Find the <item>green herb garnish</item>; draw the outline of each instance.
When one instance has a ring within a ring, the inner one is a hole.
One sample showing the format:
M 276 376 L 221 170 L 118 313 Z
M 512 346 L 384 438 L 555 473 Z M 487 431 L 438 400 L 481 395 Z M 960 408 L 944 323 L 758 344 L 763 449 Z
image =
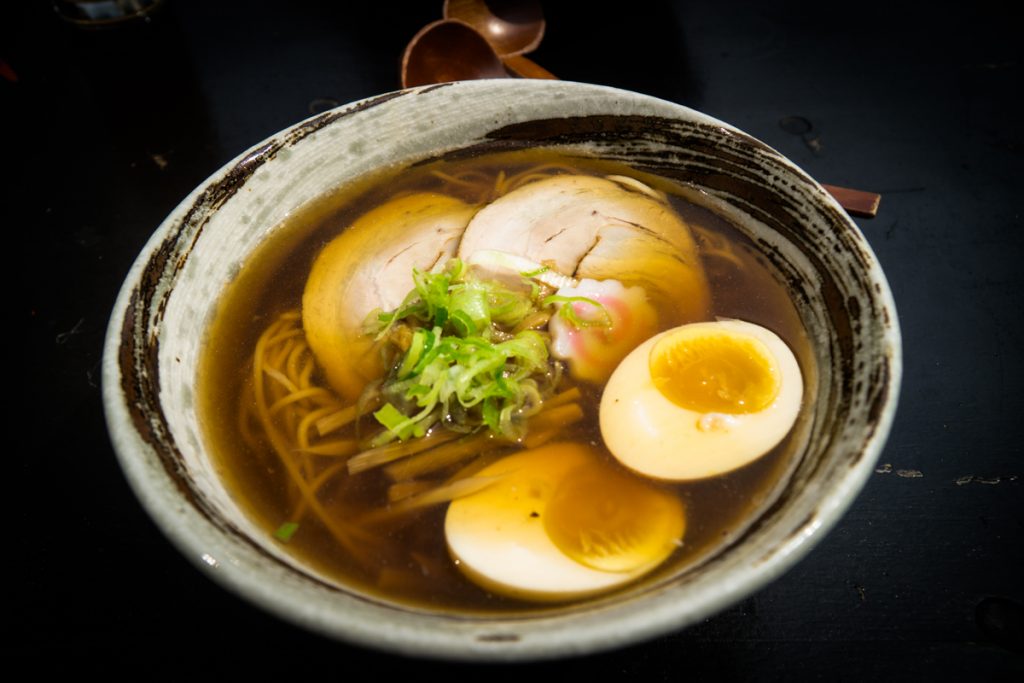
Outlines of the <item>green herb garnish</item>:
M 279 526 L 277 530 L 273 534 L 275 538 L 282 542 L 288 543 L 299 527 L 298 522 L 285 522 Z
M 390 441 L 423 435 L 437 421 L 456 431 L 469 432 L 484 428 L 505 439 L 521 439 L 526 418 L 538 409 L 544 397 L 553 393 L 561 368 L 549 357 L 546 336 L 534 330 L 510 331 L 520 322 L 549 303 L 538 302 L 536 293 L 512 289 L 498 282 L 482 281 L 472 276 L 462 262 L 455 259 L 440 273 L 413 272 L 414 288 L 395 311 L 378 313 L 369 320 L 368 329 L 382 341 L 399 322 L 413 330 L 407 346 L 381 387 L 387 403 L 373 415 L 386 429 L 372 444 L 378 446 Z

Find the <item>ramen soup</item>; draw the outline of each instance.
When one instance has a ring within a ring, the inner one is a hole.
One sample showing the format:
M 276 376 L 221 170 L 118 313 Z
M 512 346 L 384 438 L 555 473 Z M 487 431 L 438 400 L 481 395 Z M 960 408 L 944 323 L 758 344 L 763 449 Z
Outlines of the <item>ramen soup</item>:
M 428 163 L 340 190 L 288 220 L 242 270 L 223 298 L 206 344 L 200 375 L 203 422 L 229 491 L 280 547 L 320 577 L 369 596 L 412 606 L 476 613 L 547 608 L 668 579 L 709 558 L 742 535 L 783 486 L 808 424 L 813 371 L 809 345 L 794 307 L 753 246 L 694 190 L 606 162 L 535 151 Z

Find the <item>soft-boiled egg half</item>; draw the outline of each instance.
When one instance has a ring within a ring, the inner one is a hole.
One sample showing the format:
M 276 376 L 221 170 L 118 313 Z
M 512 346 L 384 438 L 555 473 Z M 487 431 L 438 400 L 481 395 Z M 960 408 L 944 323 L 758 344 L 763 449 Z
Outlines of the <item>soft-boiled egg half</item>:
M 790 348 L 776 334 L 760 326 L 739 320 L 723 320 L 683 325 L 655 336 L 634 349 L 614 371 L 603 393 L 600 409 L 600 428 L 606 445 L 619 461 L 632 470 L 659 479 L 679 481 L 711 477 L 741 467 L 764 455 L 783 439 L 796 421 L 802 401 L 803 385 L 800 368 Z
M 685 526 L 683 505 L 675 494 L 602 460 L 595 450 L 577 443 L 556 443 L 509 456 L 480 471 L 479 477 L 495 477 L 495 483 L 483 490 L 450 503 L 445 522 L 445 532 L 450 552 L 462 572 L 477 584 L 497 594 L 536 601 L 559 601 L 583 597 L 624 585 L 657 567 L 680 545 Z

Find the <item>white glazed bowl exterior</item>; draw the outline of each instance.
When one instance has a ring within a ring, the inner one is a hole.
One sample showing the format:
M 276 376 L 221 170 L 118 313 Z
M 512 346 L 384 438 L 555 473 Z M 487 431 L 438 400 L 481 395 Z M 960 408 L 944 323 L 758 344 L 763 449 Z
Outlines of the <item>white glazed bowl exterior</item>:
M 397 92 L 358 102 L 304 121 L 261 142 L 225 166 L 187 197 L 157 229 L 128 274 L 109 323 L 103 363 L 104 402 L 112 441 L 132 487 L 158 525 L 189 559 L 220 583 L 290 621 L 349 642 L 414 655 L 460 659 L 535 659 L 583 653 L 619 646 L 692 624 L 756 591 L 796 562 L 834 525 L 862 487 L 880 453 L 894 414 L 901 370 L 899 327 L 887 282 L 863 236 L 837 204 L 814 181 L 780 154 L 725 124 L 681 106 L 632 92 L 568 82 L 510 80 L 455 83 Z M 636 590 L 558 610 L 497 617 L 436 613 L 390 604 L 333 586 L 285 555 L 242 512 L 222 485 L 206 452 L 195 408 L 195 382 L 201 346 L 220 294 L 253 252 L 287 216 L 332 189 L 385 167 L 399 168 L 425 159 L 540 145 L 621 160 L 677 179 L 701 192 L 709 204 L 729 216 L 754 240 L 792 294 L 815 348 L 819 373 L 818 406 L 805 449 L 785 491 L 737 543 L 696 569 Z

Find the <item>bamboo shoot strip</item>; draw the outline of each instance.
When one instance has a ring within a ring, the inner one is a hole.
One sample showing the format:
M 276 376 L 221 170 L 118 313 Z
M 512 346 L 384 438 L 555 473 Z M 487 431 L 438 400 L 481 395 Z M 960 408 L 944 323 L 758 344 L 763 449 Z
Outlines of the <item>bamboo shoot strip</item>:
M 415 480 L 392 484 L 388 489 L 388 502 L 393 503 L 424 492 L 439 485 L 437 482 Z
M 567 424 L 577 421 L 583 417 L 583 411 L 581 407 L 578 403 L 572 403 L 561 406 L 543 412 L 534 417 L 530 423 L 531 430 L 545 431 L 548 428 Z
M 348 463 L 349 473 L 356 474 L 429 449 L 455 439 L 460 434 L 439 429 L 429 435 L 419 439 L 396 443 L 365 451 L 351 458 Z
M 470 456 L 479 454 L 490 447 L 506 445 L 506 442 L 496 439 L 488 432 L 482 432 L 464 437 L 454 442 L 385 467 L 385 472 L 392 481 L 400 481 L 414 478 L 423 474 L 433 472 L 458 462 Z
M 411 497 L 393 505 L 372 512 L 357 520 L 360 526 L 378 523 L 390 520 L 418 509 L 448 502 L 480 491 L 492 485 L 504 477 L 495 475 L 494 477 L 471 477 L 457 481 L 449 485 L 445 485 L 422 494 Z

